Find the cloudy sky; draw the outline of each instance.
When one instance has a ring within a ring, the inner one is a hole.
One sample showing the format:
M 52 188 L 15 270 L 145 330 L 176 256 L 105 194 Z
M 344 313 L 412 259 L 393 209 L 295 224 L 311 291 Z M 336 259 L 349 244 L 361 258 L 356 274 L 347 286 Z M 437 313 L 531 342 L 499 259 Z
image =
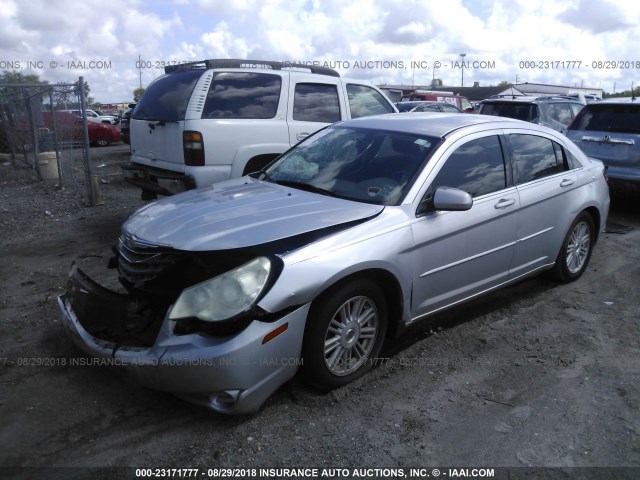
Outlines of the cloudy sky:
M 434 76 L 443 80 L 445 85 L 461 85 L 460 53 L 465 53 L 464 86 L 497 84 L 501 81 L 544 83 L 601 88 L 608 92 L 626 90 L 640 82 L 640 28 L 640 3 L 623 0 L 301 0 L 107 0 L 78 2 L 69 0 L 0 0 L 0 70 L 15 70 L 37 75 L 50 82 L 72 82 L 82 75 L 89 83 L 96 102 L 128 102 L 142 79 L 143 87 L 162 73 L 162 62 L 201 60 L 207 58 L 247 58 L 305 62 L 328 62 L 346 76 L 367 79 L 376 84 L 429 84 Z

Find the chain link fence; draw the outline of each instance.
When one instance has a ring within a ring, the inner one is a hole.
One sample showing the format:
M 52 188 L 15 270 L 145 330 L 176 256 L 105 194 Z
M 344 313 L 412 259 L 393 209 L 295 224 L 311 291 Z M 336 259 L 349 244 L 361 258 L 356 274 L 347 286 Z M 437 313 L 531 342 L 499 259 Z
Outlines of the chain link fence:
M 72 190 L 93 206 L 100 202 L 97 179 L 92 172 L 91 145 L 105 145 L 109 143 L 119 141 L 119 128 L 109 122 L 103 123 L 99 120 L 88 120 L 87 116 L 83 77 L 75 84 L 0 84 L 0 159 L 5 162 L 20 163 L 35 169 L 43 181 L 54 181 L 62 187 Z

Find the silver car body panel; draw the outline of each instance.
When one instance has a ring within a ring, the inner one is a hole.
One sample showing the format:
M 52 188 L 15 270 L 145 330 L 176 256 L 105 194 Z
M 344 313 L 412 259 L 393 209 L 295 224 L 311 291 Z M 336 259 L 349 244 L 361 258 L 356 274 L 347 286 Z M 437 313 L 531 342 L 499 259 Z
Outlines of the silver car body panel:
M 385 206 L 355 202 L 276 185 L 246 177 L 167 198 L 139 210 L 123 227 L 123 232 L 144 243 L 167 246 L 178 250 L 207 251 L 253 246 L 341 224 L 345 226 L 277 255 L 283 263 L 277 279 L 256 305 L 278 318 L 271 322 L 256 320 L 232 337 L 211 337 L 203 334 L 173 335 L 173 321 L 165 318 L 153 348 L 116 348 L 90 336 L 81 326 L 65 294 L 59 300 L 65 326 L 76 343 L 92 355 L 127 359 L 136 364 L 129 367 L 144 385 L 173 393 L 223 413 L 243 413 L 255 411 L 276 389 L 294 375 L 298 368 L 303 335 L 310 305 L 326 289 L 347 277 L 381 271 L 397 283 L 401 305 L 400 327 L 552 266 L 572 222 L 580 212 L 590 208 L 598 212 L 598 231 L 603 231 L 610 204 L 601 161 L 588 159 L 573 143 L 552 130 L 515 120 L 484 116 L 400 114 L 349 121 L 353 126 L 439 135 L 444 139 L 399 205 Z M 431 211 L 419 215 L 418 206 L 433 179 L 456 147 L 476 138 L 513 133 L 532 133 L 550 138 L 571 152 L 580 164 L 574 169 L 474 198 L 470 211 Z M 265 336 L 281 327 L 286 330 L 264 344 Z M 151 367 L 140 368 L 138 364 L 151 363 Z
M 261 182 L 249 177 L 242 177 L 199 189 L 186 192 L 182 195 L 169 197 L 143 207 L 123 225 L 123 229 L 126 233 L 150 243 L 180 250 L 199 251 L 222 250 L 257 245 L 332 226 L 364 219 L 376 215 L 383 210 L 382 206 L 348 201 L 312 193 L 271 183 Z

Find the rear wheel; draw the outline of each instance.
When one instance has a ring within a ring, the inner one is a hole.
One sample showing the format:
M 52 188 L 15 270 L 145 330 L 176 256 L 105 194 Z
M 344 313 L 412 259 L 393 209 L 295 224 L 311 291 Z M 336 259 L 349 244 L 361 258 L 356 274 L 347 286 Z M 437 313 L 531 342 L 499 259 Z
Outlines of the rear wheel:
M 329 389 L 345 385 L 366 373 L 372 366 L 382 347 L 387 327 L 387 306 L 383 292 L 375 283 L 364 280 L 350 282 L 334 288 L 315 301 L 310 312 L 303 345 L 303 369 L 308 380 L 320 388 Z
M 559 280 L 563 282 L 569 282 L 578 279 L 586 269 L 591 255 L 594 241 L 594 226 L 592 217 L 587 213 L 583 211 L 576 219 L 571 226 L 564 240 L 560 251 L 557 257 L 553 272 L 554 276 Z

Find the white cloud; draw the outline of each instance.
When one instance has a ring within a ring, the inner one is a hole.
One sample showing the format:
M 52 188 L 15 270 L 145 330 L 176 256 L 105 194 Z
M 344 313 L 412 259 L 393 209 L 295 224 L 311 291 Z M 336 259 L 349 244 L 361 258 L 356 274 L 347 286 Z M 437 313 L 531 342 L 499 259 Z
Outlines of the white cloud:
M 138 56 L 151 63 L 153 67 L 142 69 L 143 85 L 163 73 L 160 62 L 170 60 L 200 60 L 206 58 L 252 58 L 278 60 L 349 62 L 350 68 L 341 68 L 341 73 L 353 77 L 367 78 L 376 83 L 429 83 L 434 75 L 431 65 L 437 60 L 448 66 L 464 52 L 468 61 L 495 61 L 496 69 L 480 68 L 465 70 L 465 86 L 476 80 L 485 85 L 503 80 L 551 83 L 602 87 L 611 91 L 614 82 L 627 88 L 638 69 L 592 69 L 593 62 L 605 60 L 636 60 L 640 32 L 635 26 L 640 20 L 640 5 L 619 0 L 452 0 L 448 2 L 427 2 L 415 0 L 356 0 L 349 2 L 337 0 L 239 0 L 232 2 L 217 0 L 175 0 L 155 3 L 132 0 L 111 0 L 107 2 L 33 1 L 0 0 L 0 68 L 11 68 L 13 60 L 43 60 L 45 67 L 34 71 L 48 81 L 73 81 L 82 74 L 91 85 L 92 94 L 98 100 L 129 99 L 139 82 Z M 47 69 L 50 60 L 63 63 L 68 60 L 110 60 L 112 69 Z M 583 61 L 582 68 L 531 69 L 522 67 L 520 61 Z M 355 62 L 382 61 L 405 62 L 405 69 L 354 68 Z M 448 84 L 459 85 L 460 70 L 444 66 L 434 73 Z M 409 68 L 410 60 L 423 60 L 428 68 Z

